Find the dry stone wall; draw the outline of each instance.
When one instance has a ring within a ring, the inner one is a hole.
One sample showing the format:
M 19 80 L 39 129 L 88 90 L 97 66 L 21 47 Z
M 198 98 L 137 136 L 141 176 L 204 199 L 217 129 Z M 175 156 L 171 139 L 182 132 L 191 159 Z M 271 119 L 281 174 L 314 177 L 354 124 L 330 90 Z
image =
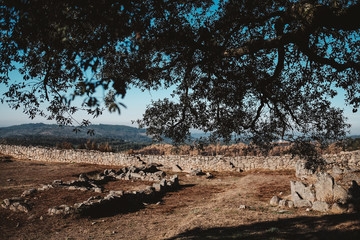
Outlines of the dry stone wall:
M 0 153 L 11 155 L 15 157 L 37 161 L 54 162 L 65 162 L 98 164 L 120 166 L 141 166 L 145 161 L 147 164 L 154 163 L 161 164 L 167 167 L 179 166 L 182 170 L 187 171 L 199 168 L 205 171 L 238 171 L 243 170 L 245 171 L 258 168 L 274 170 L 279 169 L 294 169 L 297 162 L 302 161 L 298 157 L 293 158 L 289 155 L 281 156 L 258 157 L 250 156 L 227 157 L 223 156 L 189 156 L 167 155 L 162 156 L 142 155 L 131 155 L 120 153 L 103 152 L 84 150 L 63 150 L 51 148 L 15 146 L 11 145 L 0 145 Z M 360 151 L 353 151 L 351 152 L 342 152 L 338 154 L 330 155 L 323 155 L 326 161 L 330 167 L 337 166 L 343 169 L 360 169 Z

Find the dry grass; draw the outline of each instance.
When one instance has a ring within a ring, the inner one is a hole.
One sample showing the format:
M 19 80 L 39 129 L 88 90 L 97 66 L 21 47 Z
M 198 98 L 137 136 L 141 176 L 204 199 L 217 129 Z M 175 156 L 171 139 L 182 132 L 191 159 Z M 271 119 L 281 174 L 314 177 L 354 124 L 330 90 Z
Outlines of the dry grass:
M 41 207 L 35 208 L 27 214 L 12 212 L 6 209 L 0 209 L 0 239 L 311 239 L 359 239 L 360 223 L 360 216 L 355 214 L 333 215 L 328 215 L 320 213 L 307 212 L 303 209 L 284 211 L 276 207 L 270 207 L 268 203 L 270 196 L 281 191 L 284 195 L 290 193 L 290 186 L 289 181 L 294 179 L 294 173 L 290 171 L 269 171 L 255 170 L 247 173 L 222 173 L 214 172 L 215 179 L 205 179 L 205 177 L 187 177 L 184 173 L 179 173 L 181 188 L 177 191 L 171 192 L 165 195 L 160 202 L 148 205 L 128 213 L 98 218 L 82 218 L 51 216 L 46 215 Z M 65 164 L 37 163 L 15 160 L 11 162 L 0 161 L 0 200 L 21 194 L 22 191 L 56 179 L 70 180 L 76 178 L 81 172 L 101 171 L 110 166 L 95 166 L 83 164 Z M 71 202 L 81 200 L 88 197 L 82 192 L 72 191 L 71 196 L 67 192 L 55 191 L 41 197 L 45 207 L 58 204 L 58 200 Z M 127 183 L 124 181 L 114 185 L 105 186 L 109 188 L 136 188 L 146 184 L 142 182 Z M 239 205 L 245 205 L 246 209 L 239 209 Z
M 230 145 L 212 144 L 204 146 L 200 146 L 194 143 L 193 145 L 187 145 L 175 146 L 168 144 L 155 144 L 148 146 L 136 151 L 129 149 L 128 154 L 158 155 L 185 155 L 196 156 L 200 155 L 207 156 L 215 156 L 219 155 L 228 156 L 260 156 L 264 155 L 264 152 L 260 150 L 260 148 L 242 143 L 239 143 Z M 272 156 L 281 156 L 289 153 L 292 146 L 289 142 L 283 142 L 279 143 L 274 143 L 271 148 L 267 153 L 267 155 Z M 321 154 L 331 154 L 340 153 L 343 149 L 335 143 L 334 143 L 325 148 L 321 148 L 319 145 L 316 145 L 316 150 Z

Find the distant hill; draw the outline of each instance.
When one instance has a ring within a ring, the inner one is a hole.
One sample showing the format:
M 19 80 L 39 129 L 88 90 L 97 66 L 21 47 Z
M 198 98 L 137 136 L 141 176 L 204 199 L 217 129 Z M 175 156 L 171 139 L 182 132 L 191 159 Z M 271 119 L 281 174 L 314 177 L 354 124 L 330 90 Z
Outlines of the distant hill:
M 92 136 L 88 134 L 86 129 L 82 129 L 79 133 L 74 132 L 74 127 L 66 126 L 60 126 L 52 124 L 35 123 L 37 124 L 25 124 L 0 128 L 0 144 L 4 144 L 30 146 L 58 147 L 63 148 L 63 146 L 72 146 L 72 148 L 83 148 L 90 140 L 93 146 L 109 145 L 113 151 L 122 151 L 132 149 L 139 149 L 152 143 L 152 139 L 147 136 L 145 130 L 122 125 L 106 125 L 102 124 L 89 126 L 89 129 L 93 129 L 95 134 Z
M 69 126 L 60 126 L 52 124 L 35 123 L 37 124 L 25 124 L 7 127 L 0 128 L 0 138 L 17 137 L 33 136 L 48 137 L 71 138 L 90 138 L 94 139 L 101 138 L 117 139 L 121 139 L 128 142 L 151 142 L 151 138 L 147 137 L 144 129 L 140 129 L 128 126 L 120 125 L 106 125 L 102 124 L 98 125 L 92 125 L 88 128 L 95 130 L 95 136 L 90 136 L 85 129 L 77 133 L 73 132 L 74 128 Z

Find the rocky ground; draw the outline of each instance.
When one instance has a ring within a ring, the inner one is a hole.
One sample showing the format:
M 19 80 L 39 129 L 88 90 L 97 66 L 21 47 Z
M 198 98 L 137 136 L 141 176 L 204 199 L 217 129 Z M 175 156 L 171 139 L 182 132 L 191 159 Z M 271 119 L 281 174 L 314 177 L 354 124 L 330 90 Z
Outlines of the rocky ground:
M 189 176 L 185 173 L 179 173 L 181 187 L 177 190 L 166 193 L 159 201 L 133 208 L 128 211 L 99 217 L 83 217 L 75 215 L 65 216 L 50 216 L 46 213 L 48 208 L 64 204 L 72 204 L 83 201 L 94 195 L 104 196 L 111 190 L 136 190 L 147 186 L 147 182 L 135 180 L 129 181 L 120 180 L 104 184 L 104 193 L 59 189 L 52 189 L 34 194 L 27 199 L 33 208 L 27 213 L 11 211 L 0 207 L 0 239 L 340 239 L 360 239 L 360 215 L 356 213 L 333 214 L 308 211 L 303 208 L 296 209 L 282 208 L 275 206 L 270 206 L 269 201 L 274 195 L 285 196 L 290 195 L 290 180 L 296 180 L 295 173 L 291 171 L 269 171 L 257 170 L 243 173 L 230 172 L 226 173 L 213 172 L 214 178 L 208 180 L 206 175 L 200 176 Z M 8 156 L 0 155 L 0 202 L 4 199 L 19 196 L 26 190 L 39 187 L 44 184 L 49 184 L 58 179 L 65 181 L 76 180 L 81 173 L 97 173 L 110 168 L 119 169 L 119 166 L 107 166 L 80 164 L 63 164 L 32 162 L 12 158 Z

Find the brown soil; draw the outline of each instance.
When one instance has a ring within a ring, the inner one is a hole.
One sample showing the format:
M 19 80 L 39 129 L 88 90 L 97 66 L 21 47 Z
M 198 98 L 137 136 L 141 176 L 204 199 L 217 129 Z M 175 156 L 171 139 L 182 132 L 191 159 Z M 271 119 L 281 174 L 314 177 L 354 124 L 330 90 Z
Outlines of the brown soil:
M 132 212 L 99 218 L 50 216 L 46 214 L 47 208 L 64 204 L 73 204 L 101 194 L 92 192 L 72 191 L 58 188 L 38 193 L 28 199 L 34 208 L 28 213 L 20 213 L 0 208 L 0 239 L 360 239 L 360 214 L 347 214 L 335 215 L 305 211 L 305 209 L 281 209 L 277 207 L 270 207 L 268 203 L 273 195 L 285 196 L 291 193 L 289 181 L 295 179 L 293 171 L 264 171 L 258 170 L 244 173 L 221 173 L 213 172 L 215 179 L 207 179 L 203 176 L 199 177 L 189 177 L 184 173 L 179 174 L 181 187 L 179 190 L 167 193 L 159 202 L 147 205 Z M 57 178 L 66 181 L 76 179 L 80 173 L 99 171 L 110 168 L 119 169 L 119 166 L 105 166 L 81 164 L 67 164 L 32 162 L 12 159 L 0 155 L 0 200 L 16 196 L 20 196 L 23 191 L 50 183 Z M 105 193 L 110 190 L 131 190 L 142 189 L 152 183 L 139 181 L 114 181 L 104 185 Z M 246 205 L 247 209 L 239 209 L 239 205 Z
M 119 190 L 128 191 L 142 190 L 144 189 L 148 186 L 151 186 L 153 182 L 142 181 L 138 180 L 133 180 L 129 181 L 125 180 L 117 180 L 115 181 L 111 181 L 103 185 L 104 189 L 105 194 L 106 193 L 112 190 L 115 191 L 121 191 Z

